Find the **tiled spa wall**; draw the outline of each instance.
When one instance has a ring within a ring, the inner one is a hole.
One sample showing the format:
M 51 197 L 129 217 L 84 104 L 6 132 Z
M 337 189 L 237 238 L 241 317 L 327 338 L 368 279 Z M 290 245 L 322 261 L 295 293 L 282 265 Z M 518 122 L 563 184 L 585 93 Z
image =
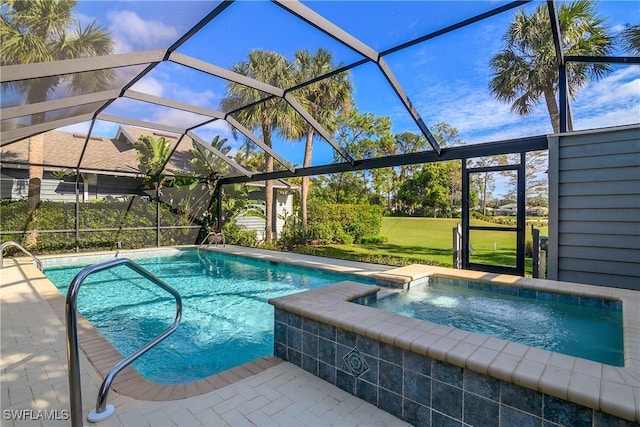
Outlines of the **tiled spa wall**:
M 275 308 L 274 330 L 275 334 L 274 350 L 276 356 L 292 363 L 344 390 L 416 426 L 546 426 L 597 427 L 634 426 L 638 425 L 593 409 L 569 402 L 440 361 L 289 312 L 280 308 Z

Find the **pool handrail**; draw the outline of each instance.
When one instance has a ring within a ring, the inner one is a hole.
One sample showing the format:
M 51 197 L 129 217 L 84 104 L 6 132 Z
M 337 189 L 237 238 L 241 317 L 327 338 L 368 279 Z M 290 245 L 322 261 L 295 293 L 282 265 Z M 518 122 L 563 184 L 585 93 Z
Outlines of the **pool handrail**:
M 224 233 L 221 231 L 217 232 L 213 231 L 210 231 L 201 242 L 199 246 L 203 246 L 205 242 L 209 239 L 210 236 L 214 236 L 216 238 L 220 237 L 222 240 L 223 247 L 226 247 L 226 241 Z M 216 245 L 220 242 L 217 240 L 215 240 L 208 243 L 207 248 L 213 244 L 215 243 Z
M 5 248 L 11 246 L 15 247 L 22 251 L 25 254 L 35 261 L 37 268 L 41 271 L 43 270 L 42 263 L 39 259 L 23 247 L 18 243 L 14 241 L 5 241 L 0 246 L 0 268 L 4 268 L 4 257 L 3 253 Z
M 100 388 L 96 401 L 96 408 L 89 413 L 87 420 L 91 422 L 96 422 L 104 420 L 113 414 L 115 410 L 113 406 L 106 403 L 108 394 L 111 384 L 120 371 L 130 364 L 175 331 L 180 323 L 182 311 L 182 302 L 180 294 L 168 284 L 136 263 L 126 258 L 118 258 L 84 268 L 74 277 L 68 289 L 65 305 L 65 313 L 67 328 L 67 353 L 68 357 L 71 413 L 72 427 L 79 427 L 83 425 L 82 416 L 82 401 L 78 341 L 77 310 L 77 299 L 80 287 L 85 279 L 91 274 L 121 265 L 125 265 L 171 294 L 176 301 L 176 316 L 171 326 L 145 345 L 115 365 L 106 376 Z

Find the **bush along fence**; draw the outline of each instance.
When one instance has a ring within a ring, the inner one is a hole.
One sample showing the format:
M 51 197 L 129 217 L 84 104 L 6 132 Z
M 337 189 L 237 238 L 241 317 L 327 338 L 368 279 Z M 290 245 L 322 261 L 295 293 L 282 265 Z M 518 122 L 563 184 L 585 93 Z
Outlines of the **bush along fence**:
M 308 240 L 315 243 L 341 243 L 345 244 L 360 243 L 363 239 L 372 238 L 379 234 L 382 221 L 382 210 L 380 206 L 347 204 L 312 204 L 309 208 Z
M 14 240 L 36 254 L 117 249 L 133 249 L 158 246 L 193 244 L 197 242 L 197 237 L 206 231 L 205 224 L 196 222 L 186 215 L 174 212 L 169 206 L 161 204 L 157 213 L 155 201 L 135 196 L 124 200 L 103 200 L 78 204 L 77 212 L 75 203 L 46 201 L 41 203 L 34 212 L 29 214 L 26 201 L 4 201 L 0 207 L 1 224 L 0 231 L 2 241 Z M 76 211 L 79 219 L 76 224 Z

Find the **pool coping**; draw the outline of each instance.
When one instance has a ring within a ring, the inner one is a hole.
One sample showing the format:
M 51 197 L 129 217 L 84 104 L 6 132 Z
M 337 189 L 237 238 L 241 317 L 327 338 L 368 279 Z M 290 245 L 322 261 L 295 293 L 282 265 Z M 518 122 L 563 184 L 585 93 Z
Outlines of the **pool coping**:
M 631 421 L 640 422 L 640 292 L 630 290 L 552 281 L 420 265 L 413 265 L 387 271 L 383 278 L 405 284 L 433 275 L 483 281 L 506 286 L 515 286 L 547 292 L 568 293 L 622 301 L 625 350 L 625 367 L 617 367 L 557 353 L 407 317 L 350 302 L 377 292 L 379 288 L 346 281 L 332 285 L 270 300 L 275 307 L 426 356 L 594 409 Z
M 141 400 L 156 401 L 167 401 L 184 399 L 207 393 L 227 386 L 284 362 L 275 356 L 269 355 L 196 381 L 177 385 L 156 383 L 146 379 L 131 366 L 124 368 L 117 376 L 112 384 L 111 389 L 122 395 Z M 113 366 L 125 357 L 106 340 L 85 317 L 78 313 L 79 345 L 91 363 L 104 379 Z M 114 251 L 80 253 L 82 264 L 103 262 L 109 259 L 125 256 L 133 260 L 153 255 L 170 256 L 184 250 L 198 248 L 194 245 Z M 32 282 L 63 323 L 65 323 L 65 298 L 48 278 L 44 276 Z M 308 262 L 297 265 L 318 270 L 367 276 L 373 273 L 365 270 L 371 266 L 363 263 L 354 263 L 351 267 L 336 259 L 338 265 L 323 265 L 317 262 Z M 40 258 L 45 267 L 65 266 L 79 263 L 69 260 L 69 254 L 56 254 Z M 236 256 L 295 264 L 279 258 L 264 257 L 248 254 L 245 247 L 226 246 L 224 251 Z M 31 260 L 27 258 L 14 258 L 13 262 L 30 264 Z M 13 261 L 7 259 L 8 264 Z

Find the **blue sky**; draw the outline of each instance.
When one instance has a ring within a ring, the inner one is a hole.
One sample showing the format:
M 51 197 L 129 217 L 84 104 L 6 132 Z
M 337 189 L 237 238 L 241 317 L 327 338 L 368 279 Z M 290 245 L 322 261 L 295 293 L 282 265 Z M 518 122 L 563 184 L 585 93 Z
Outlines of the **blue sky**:
M 508 105 L 495 101 L 487 89 L 490 76 L 489 61 L 502 47 L 502 38 L 514 13 L 510 11 L 385 57 L 427 125 L 446 122 L 459 130 L 461 139 L 467 144 L 552 133 L 545 105 L 541 102 L 531 116 L 523 118 L 511 112 Z M 348 64 L 361 58 L 357 53 L 295 18 L 276 5 L 262 1 L 240 1 L 232 5 L 177 51 L 229 69 L 233 63 L 246 59 L 248 51 L 254 48 L 274 50 L 291 58 L 295 50 L 302 48 L 314 51 L 321 46 L 333 52 L 336 63 Z M 497 1 L 353 1 L 313 1 L 304 3 L 377 51 L 383 50 L 504 4 Z M 77 11 L 81 22 L 94 20 L 111 31 L 118 53 L 166 48 L 214 7 L 218 3 L 206 1 L 79 1 Z M 627 124 L 640 122 L 640 66 L 615 66 L 611 74 L 581 90 L 572 106 L 576 130 Z M 225 81 L 169 63 L 162 63 L 135 86 L 135 90 L 216 110 L 225 94 Z M 351 77 L 355 87 L 355 104 L 360 112 L 372 112 L 392 119 L 394 133 L 407 131 L 420 133 L 375 65 L 368 64 L 351 70 Z M 144 105 L 136 101 L 120 99 L 105 112 L 182 127 L 203 119 L 192 114 Z M 599 1 L 595 8 L 615 34 L 627 24 L 638 24 L 640 20 L 640 1 Z M 302 144 L 276 140 L 273 147 L 293 164 L 302 164 Z M 238 146 L 225 122 L 217 122 L 195 132 L 207 141 L 217 134 L 229 138 L 231 145 Z M 332 148 L 322 141 L 315 144 L 313 164 L 332 162 Z M 105 122 L 96 124 L 95 133 L 111 137 L 115 132 L 115 126 Z M 524 7 L 530 12 L 542 3 L 534 2 Z M 70 127 L 75 131 L 87 130 L 87 124 Z M 129 76 L 141 68 L 120 70 Z

